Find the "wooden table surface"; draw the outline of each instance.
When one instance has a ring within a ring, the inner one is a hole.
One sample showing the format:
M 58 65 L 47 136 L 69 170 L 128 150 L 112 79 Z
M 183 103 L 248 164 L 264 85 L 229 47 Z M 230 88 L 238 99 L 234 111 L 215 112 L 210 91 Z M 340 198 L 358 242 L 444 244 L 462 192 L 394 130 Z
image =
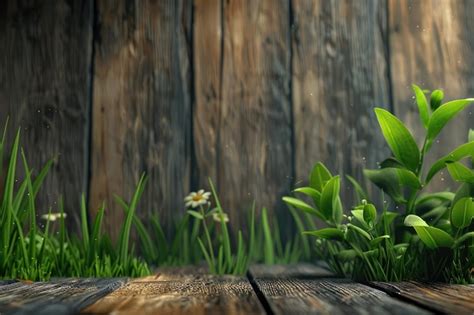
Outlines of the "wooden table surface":
M 300 264 L 288 266 L 274 265 L 276 266 L 255 265 L 251 267 L 247 275 L 242 277 L 209 275 L 203 267 L 170 268 L 158 270 L 155 275 L 137 279 L 116 278 L 112 279 L 57 279 L 47 282 L 0 281 L 0 314 L 52 314 L 56 315 L 69 314 L 242 314 L 374 314 L 474 314 L 474 285 L 461 285 L 433 284 L 413 282 L 389 283 L 376 282 L 363 284 L 335 277 L 328 271 L 318 266 L 309 264 Z

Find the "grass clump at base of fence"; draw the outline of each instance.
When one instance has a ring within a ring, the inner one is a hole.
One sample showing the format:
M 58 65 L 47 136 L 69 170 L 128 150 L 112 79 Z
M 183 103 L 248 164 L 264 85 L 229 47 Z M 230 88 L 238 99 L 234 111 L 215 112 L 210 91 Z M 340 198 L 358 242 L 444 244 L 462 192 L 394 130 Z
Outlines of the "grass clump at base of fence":
M 190 208 L 177 222 L 171 237 L 167 236 L 157 216 L 152 217 L 149 223 L 146 227 L 135 213 L 146 184 L 146 177 L 142 176 L 129 203 L 117 195 L 116 201 L 124 211 L 125 215 L 117 242 L 113 242 L 109 236 L 102 229 L 105 213 L 105 204 L 99 208 L 95 217 L 89 220 L 85 197 L 82 196 L 80 206 L 80 234 L 70 233 L 66 226 L 67 214 L 64 210 L 62 199 L 58 201 L 58 209 L 52 209 L 46 214 L 39 216 L 36 207 L 36 198 L 53 161 L 47 162 L 37 174 L 30 168 L 25 155 L 20 146 L 20 130 L 16 135 L 11 149 L 7 151 L 5 144 L 7 127 L 5 127 L 0 143 L 0 160 L 8 160 L 7 169 L 0 168 L 0 178 L 4 185 L 0 190 L 0 278 L 15 278 L 33 280 L 47 280 L 51 277 L 110 277 L 127 276 L 136 277 L 148 275 L 155 268 L 161 266 L 180 266 L 200 263 L 205 259 L 212 274 L 245 274 L 250 262 L 282 263 L 295 262 L 309 255 L 309 250 L 301 254 L 300 247 L 308 248 L 307 237 L 301 235 L 302 227 L 294 238 L 285 243 L 281 239 L 279 223 L 276 219 L 270 224 L 265 210 L 261 211 L 260 221 L 256 217 L 255 208 L 248 211 L 249 223 L 249 233 L 237 232 L 235 236 L 227 227 L 228 218 L 221 206 L 215 190 L 210 181 L 216 207 L 211 209 L 210 193 L 206 193 L 206 203 L 193 210 L 190 203 Z M 137 234 L 139 242 L 131 242 L 131 236 L 134 230 Z M 24 175 L 21 181 L 17 182 L 20 166 Z
M 309 186 L 295 189 L 295 193 L 311 199 L 312 206 L 304 199 L 287 196 L 283 198 L 286 203 L 307 213 L 323 223 L 327 227 L 305 232 L 317 238 L 318 256 L 326 261 L 337 274 L 365 281 L 397 281 L 418 279 L 462 283 L 474 283 L 474 275 L 474 173 L 472 166 L 474 159 L 474 130 L 469 131 L 468 141 L 437 161 L 428 168 L 424 158 L 431 148 L 440 132 L 450 120 L 472 103 L 474 99 L 459 99 L 442 104 L 443 94 L 440 90 L 433 91 L 429 102 L 423 90 L 414 84 L 413 88 L 422 126 L 426 131 L 423 144 L 419 147 L 411 133 L 397 117 L 382 108 L 376 108 L 375 112 L 383 135 L 393 154 L 381 163 L 379 169 L 364 170 L 364 176 L 381 190 L 383 203 L 377 206 L 358 182 L 348 176 L 360 202 L 351 208 L 350 215 L 346 215 L 339 194 L 342 177 L 333 175 L 322 163 L 316 163 L 309 176 Z M 424 192 L 436 174 L 446 168 L 453 180 L 460 184 L 456 191 Z
M 35 280 L 45 280 L 52 276 L 59 277 L 109 277 L 126 275 L 133 276 L 143 276 L 150 272 L 147 264 L 141 259 L 134 256 L 134 249 L 129 249 L 130 222 L 134 216 L 134 212 L 144 184 L 143 179 L 139 183 L 132 202 L 132 206 L 120 231 L 120 242 L 116 245 L 112 244 L 110 238 L 102 232 L 102 223 L 104 216 L 105 206 L 100 207 L 92 223 L 88 224 L 85 198 L 82 196 L 81 209 L 81 226 L 82 236 L 71 235 L 65 225 L 66 216 L 60 199 L 57 212 L 52 213 L 51 208 L 48 213 L 38 218 L 36 206 L 36 197 L 52 163 L 48 162 L 33 179 L 33 172 L 30 168 L 24 153 L 19 147 L 20 139 L 20 132 L 18 132 L 8 156 L 9 163 L 5 173 L 1 176 L 5 178 L 3 193 L 0 208 L 0 278 L 15 278 Z M 18 159 L 23 163 L 24 178 L 20 183 L 16 184 Z M 0 160 L 4 157 L 6 128 L 0 143 Z

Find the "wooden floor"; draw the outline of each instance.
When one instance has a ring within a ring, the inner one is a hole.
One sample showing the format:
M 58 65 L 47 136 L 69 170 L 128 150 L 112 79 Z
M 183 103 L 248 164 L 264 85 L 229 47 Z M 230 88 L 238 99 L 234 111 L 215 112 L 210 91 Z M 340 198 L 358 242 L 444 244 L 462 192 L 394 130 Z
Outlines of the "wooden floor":
M 327 270 L 307 263 L 289 266 L 270 266 L 256 265 L 251 267 L 247 276 L 241 277 L 208 275 L 203 268 L 195 267 L 161 269 L 153 276 L 137 279 L 58 279 L 43 283 L 39 282 L 0 281 L 0 314 L 135 314 L 325 314 L 474 314 L 474 285 L 468 286 L 409 282 L 397 283 L 382 283 L 378 282 L 362 284 L 334 277 Z

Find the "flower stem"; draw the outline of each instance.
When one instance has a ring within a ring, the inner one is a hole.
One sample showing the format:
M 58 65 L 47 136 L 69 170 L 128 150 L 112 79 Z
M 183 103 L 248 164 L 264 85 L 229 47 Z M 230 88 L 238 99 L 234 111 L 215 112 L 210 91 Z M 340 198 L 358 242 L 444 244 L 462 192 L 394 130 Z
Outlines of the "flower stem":
M 209 252 L 210 254 L 213 267 L 214 269 L 216 264 L 215 261 L 215 257 L 211 239 L 210 236 L 210 234 L 207 226 L 206 219 L 203 207 L 201 205 L 200 207 L 200 211 L 203 217 L 202 222 L 203 220 L 203 226 L 205 234 L 209 249 Z

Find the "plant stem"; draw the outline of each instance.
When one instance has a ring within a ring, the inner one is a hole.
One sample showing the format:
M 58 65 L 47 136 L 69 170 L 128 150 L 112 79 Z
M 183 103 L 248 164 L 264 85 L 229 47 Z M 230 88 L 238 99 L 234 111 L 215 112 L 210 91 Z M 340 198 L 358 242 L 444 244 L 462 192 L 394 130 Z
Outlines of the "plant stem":
M 200 211 L 203 217 L 202 222 L 203 220 L 203 226 L 205 234 L 209 249 L 209 252 L 211 256 L 211 260 L 213 265 L 215 266 L 215 257 L 213 248 L 212 243 L 206 221 L 204 210 L 202 206 L 200 206 Z

